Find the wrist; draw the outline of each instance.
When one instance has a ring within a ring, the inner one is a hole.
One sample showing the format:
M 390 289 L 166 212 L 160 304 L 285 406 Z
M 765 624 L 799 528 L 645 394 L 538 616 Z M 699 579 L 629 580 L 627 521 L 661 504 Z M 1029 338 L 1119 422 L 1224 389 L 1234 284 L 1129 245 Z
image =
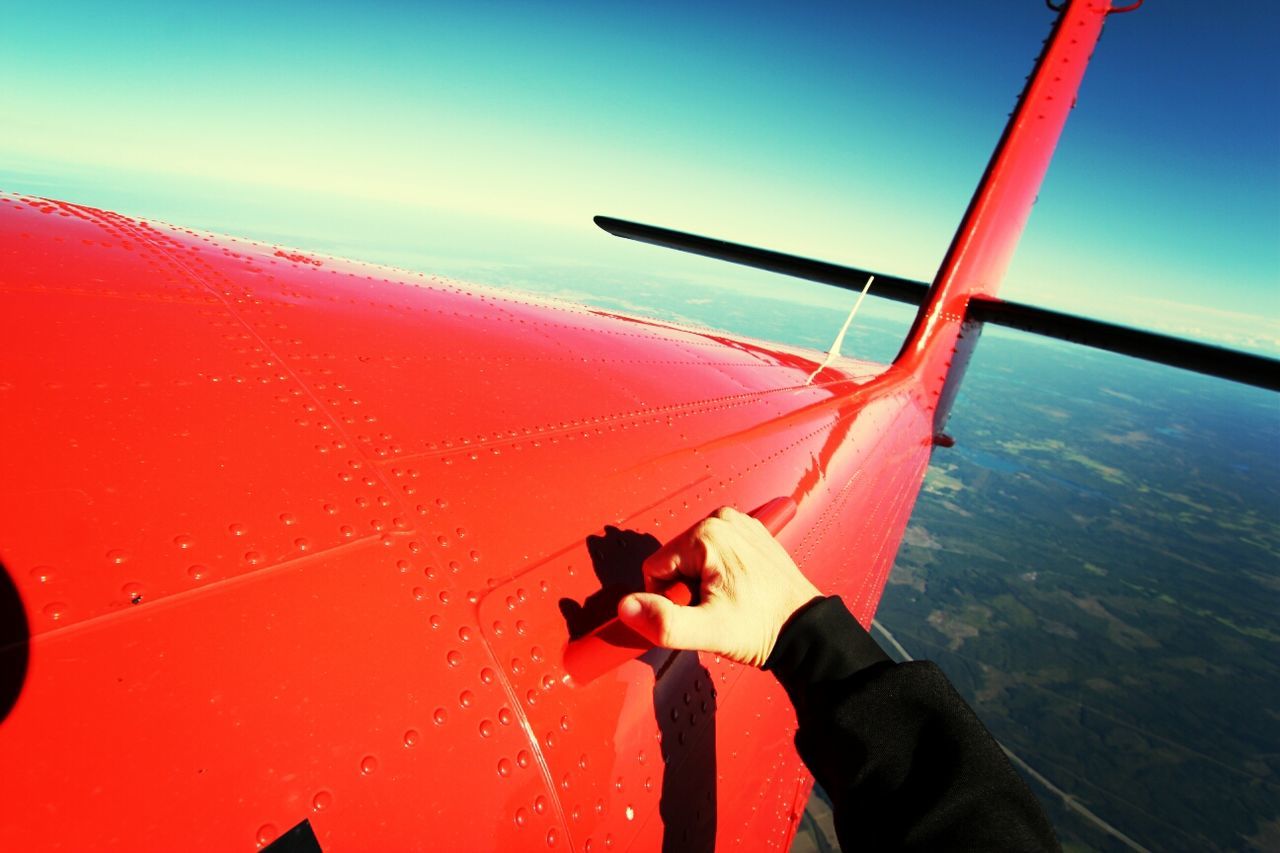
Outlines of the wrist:
M 773 671 L 783 685 L 791 694 L 813 683 L 842 679 L 869 667 L 891 661 L 852 615 L 838 596 L 826 597 L 817 596 L 798 608 L 784 624 L 762 669 Z

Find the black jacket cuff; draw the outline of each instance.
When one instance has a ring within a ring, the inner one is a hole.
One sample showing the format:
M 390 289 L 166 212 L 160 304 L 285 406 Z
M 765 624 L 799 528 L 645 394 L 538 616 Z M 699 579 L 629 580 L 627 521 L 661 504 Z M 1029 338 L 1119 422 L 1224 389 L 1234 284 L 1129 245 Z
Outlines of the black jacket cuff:
M 783 627 L 773 650 L 762 668 L 772 671 L 793 699 L 806 688 L 820 682 L 839 680 L 890 659 L 852 615 L 838 596 L 815 598 L 795 613 Z

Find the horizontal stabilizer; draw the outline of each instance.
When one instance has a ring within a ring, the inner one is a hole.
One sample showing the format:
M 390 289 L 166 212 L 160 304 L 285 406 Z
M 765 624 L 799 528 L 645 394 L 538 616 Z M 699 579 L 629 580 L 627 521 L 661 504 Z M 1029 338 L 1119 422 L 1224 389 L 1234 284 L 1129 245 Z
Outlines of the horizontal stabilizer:
M 616 236 L 665 247 L 830 285 L 857 292 L 861 292 L 869 275 L 875 275 L 875 285 L 869 294 L 914 305 L 921 305 L 929 288 L 925 283 L 773 251 L 604 216 L 595 216 L 594 221 L 600 228 Z
M 1008 301 L 998 299 L 976 298 L 970 301 L 967 316 L 980 322 L 1007 327 L 1239 382 L 1280 392 L 1280 360 L 1259 355 Z
M 1259 355 L 989 297 L 973 297 L 968 304 L 967 317 L 970 321 L 1008 327 L 1280 392 L 1280 360 Z M 595 224 L 613 235 L 860 292 L 869 274 L 877 277 L 869 295 L 915 305 L 923 304 L 930 288 L 927 283 L 663 228 L 596 215 Z

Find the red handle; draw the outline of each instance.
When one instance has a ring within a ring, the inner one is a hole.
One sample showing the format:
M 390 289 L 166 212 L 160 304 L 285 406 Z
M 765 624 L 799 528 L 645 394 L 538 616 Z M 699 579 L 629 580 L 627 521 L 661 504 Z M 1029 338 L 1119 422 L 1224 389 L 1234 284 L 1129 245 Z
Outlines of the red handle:
M 565 683 L 580 685 L 586 684 L 605 672 L 639 656 L 653 647 L 650 643 L 627 627 L 615 617 L 585 636 L 569 642 L 564 651 Z M 762 523 L 771 534 L 776 536 L 797 513 L 797 503 L 789 496 L 772 499 L 749 514 Z M 693 599 L 693 590 L 689 583 L 679 580 L 658 591 L 676 604 L 683 606 L 689 605 Z

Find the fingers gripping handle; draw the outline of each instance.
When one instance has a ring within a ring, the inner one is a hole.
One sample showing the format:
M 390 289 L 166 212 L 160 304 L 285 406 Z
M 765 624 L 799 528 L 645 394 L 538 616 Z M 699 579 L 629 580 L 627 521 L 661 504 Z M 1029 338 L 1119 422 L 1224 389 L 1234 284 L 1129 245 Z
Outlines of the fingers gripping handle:
M 749 513 L 752 517 L 761 522 L 771 535 L 776 537 L 797 512 L 796 502 L 791 497 L 779 497 L 771 500 Z M 653 590 L 663 595 L 677 605 L 686 606 L 692 603 L 694 596 L 694 589 L 686 579 L 676 579 L 665 587 Z
M 639 656 L 654 647 L 649 641 L 630 629 L 615 617 L 587 635 L 568 643 L 564 651 L 565 682 L 572 685 L 584 685 L 622 664 Z M 797 513 L 797 504 L 790 496 L 772 499 L 749 514 L 762 523 L 771 535 L 777 536 Z M 694 591 L 690 584 L 678 579 L 664 588 L 656 590 L 677 605 L 684 606 L 693 603 Z

